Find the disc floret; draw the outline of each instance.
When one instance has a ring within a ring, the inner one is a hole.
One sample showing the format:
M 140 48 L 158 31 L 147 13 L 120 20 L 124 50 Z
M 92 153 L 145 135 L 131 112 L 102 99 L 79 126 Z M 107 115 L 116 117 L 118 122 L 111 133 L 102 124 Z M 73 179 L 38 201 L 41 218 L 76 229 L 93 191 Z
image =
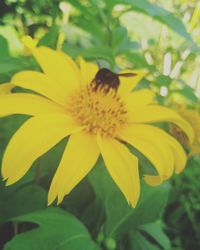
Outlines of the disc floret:
M 106 86 L 96 89 L 92 83 L 91 85 L 85 86 L 78 90 L 71 96 L 69 104 L 68 109 L 73 118 L 80 124 L 85 127 L 85 131 L 91 133 L 95 134 L 99 134 L 106 137 L 115 137 L 118 131 L 126 124 L 127 118 L 127 112 L 125 108 L 125 104 L 123 102 L 120 98 L 115 90 Z

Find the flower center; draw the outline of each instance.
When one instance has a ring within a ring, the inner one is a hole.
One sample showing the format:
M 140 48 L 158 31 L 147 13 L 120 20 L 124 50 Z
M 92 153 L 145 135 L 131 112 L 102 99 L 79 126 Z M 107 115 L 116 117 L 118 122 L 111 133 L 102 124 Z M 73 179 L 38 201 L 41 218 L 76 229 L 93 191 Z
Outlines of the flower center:
M 90 133 L 97 134 L 108 137 L 115 137 L 123 125 L 126 124 L 127 118 L 127 112 L 125 108 L 125 105 L 117 94 L 116 90 L 112 88 L 108 88 L 108 86 L 101 86 L 97 90 L 95 84 L 91 84 L 86 86 L 81 87 L 78 91 L 74 92 L 70 99 L 68 106 L 68 110 L 76 121 L 81 125 L 85 127 L 85 131 Z

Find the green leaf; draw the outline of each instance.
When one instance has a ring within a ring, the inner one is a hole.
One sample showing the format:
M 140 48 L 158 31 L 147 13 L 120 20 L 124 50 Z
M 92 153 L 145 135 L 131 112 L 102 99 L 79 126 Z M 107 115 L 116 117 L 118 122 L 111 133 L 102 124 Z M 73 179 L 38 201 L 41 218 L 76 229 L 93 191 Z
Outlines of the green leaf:
M 136 11 L 141 12 L 152 17 L 162 23 L 166 25 L 175 32 L 187 40 L 191 42 L 193 42 L 193 41 L 190 35 L 187 31 L 184 25 L 181 20 L 180 20 L 167 10 L 157 5 L 151 3 L 146 0 L 125 0 L 124 2 L 132 5 L 133 9 Z
M 63 51 L 69 55 L 74 58 L 78 58 L 76 57 L 80 56 L 82 49 L 79 47 L 75 45 L 74 45 L 64 42 L 63 46 L 62 47 Z
M 142 182 L 142 186 L 141 195 L 139 202 L 136 208 L 134 209 L 129 206 L 123 195 L 117 186 L 112 179 L 107 170 L 101 158 L 95 167 L 88 176 L 89 180 L 93 187 L 97 198 L 104 204 L 105 208 L 106 217 L 105 230 L 106 237 L 115 237 L 119 234 L 128 232 L 131 228 L 134 229 L 141 225 L 155 221 L 160 218 L 168 197 L 169 189 L 169 185 L 166 183 L 158 187 L 154 187 L 148 186 Z
M 17 58 L 7 57 L 1 58 L 0 56 L 0 74 L 10 74 L 10 75 L 14 72 L 15 72 L 19 71 L 23 69 L 23 64 L 21 60 Z
M 0 221 L 4 222 L 14 217 L 28 213 L 32 212 L 39 209 L 45 208 L 47 204 L 47 193 L 42 187 L 32 184 L 25 185 L 23 186 L 18 183 L 10 187 L 5 187 L 2 182 L 0 185 Z
M 1 57 L 6 57 L 10 55 L 8 44 L 6 39 L 1 35 L 0 36 L 0 53 Z
M 118 187 L 115 184 L 111 177 L 107 171 L 106 167 L 102 159 L 103 158 L 100 158 L 94 169 L 90 172 L 88 176 L 89 180 L 93 187 L 97 197 L 100 201 L 101 200 L 104 204 L 106 201 L 113 193 L 118 191 Z
M 83 49 L 71 44 L 64 43 L 63 48 L 63 49 L 66 53 L 71 55 L 72 57 L 77 58 L 78 56 L 82 56 L 83 57 L 87 60 L 100 61 L 101 59 L 104 60 L 110 64 L 112 68 L 115 64 L 115 59 L 114 55 L 112 51 L 109 47 L 104 46 L 100 46 L 92 47 L 87 49 Z
M 147 68 L 152 71 L 150 72 L 156 71 L 156 67 L 153 65 L 148 64 L 143 54 L 136 52 L 138 53 L 134 52 L 130 52 L 131 49 L 127 46 L 126 46 L 128 50 L 129 51 L 124 51 L 124 54 L 123 54 L 128 60 L 129 61 L 133 64 L 133 68 Z
M 173 93 L 177 92 L 179 94 L 183 96 L 189 100 L 195 102 L 199 101 L 198 100 L 198 98 L 195 94 L 194 89 L 189 86 L 185 85 L 183 88 L 176 91 L 177 90 L 171 92 Z
M 28 69 L 38 69 L 38 67 L 37 65 L 31 57 L 19 57 L 17 58 L 8 56 L 6 57 L 2 57 L 0 56 L 0 82 L 9 81 L 10 79 L 13 75 L 14 74 L 20 71 Z
M 117 49 L 127 38 L 128 32 L 127 34 L 127 29 L 124 27 L 118 27 L 113 31 L 112 36 L 112 45 L 113 49 Z
M 150 16 L 160 22 L 166 25 L 172 30 L 190 42 L 194 43 L 191 36 L 187 31 L 185 26 L 181 20 L 175 16 L 174 15 L 174 14 L 163 8 L 146 0 L 123 0 L 125 1 L 119 0 L 106 0 L 107 2 L 109 1 L 109 6 L 113 6 L 117 4 L 127 4 L 131 6 L 133 10 L 144 14 Z
M 103 46 L 96 46 L 98 47 L 94 47 L 87 49 L 83 50 L 81 53 L 82 56 L 87 59 L 92 59 L 94 60 L 103 59 L 107 61 L 113 66 L 115 65 L 115 59 L 112 51 L 109 47 Z
M 2 157 L 4 150 L 4 149 L 7 144 L 9 139 L 18 128 L 27 120 L 27 116 L 23 115 L 12 115 L 14 116 L 2 117 L 0 119 L 0 158 Z
M 42 37 L 38 43 L 38 46 L 47 46 L 53 49 L 56 49 L 57 44 L 58 36 L 59 31 L 57 26 L 52 26 L 48 32 L 49 33 L 47 33 Z
M 160 250 L 160 248 L 148 241 L 149 240 L 138 231 L 134 231 L 130 233 L 130 250 Z
M 48 208 L 46 209 L 29 214 L 20 217 L 16 217 L 13 221 L 18 222 L 30 222 L 38 225 L 38 227 L 34 229 L 27 232 L 16 235 L 12 240 L 5 245 L 4 250 L 26 250 L 31 248 L 31 250 L 56 250 L 54 249 L 63 250 L 81 250 L 85 249 L 90 250 L 101 250 L 92 240 L 87 230 L 83 224 L 71 214 L 64 211 L 58 208 Z
M 169 86 L 172 81 L 172 79 L 168 76 L 162 75 L 158 75 L 160 76 L 156 77 L 155 81 L 155 85 L 160 86 Z
M 80 1 L 76 0 L 69 0 L 67 1 L 80 11 L 80 13 L 84 13 L 84 15 L 88 18 L 92 18 L 93 20 L 94 16 L 92 15 L 93 13 L 91 12 L 91 8 L 86 8 L 85 6 L 80 3 Z M 91 5 L 89 6 L 91 7 Z
M 142 183 L 141 196 L 136 208 L 131 208 L 123 196 L 122 193 L 118 192 L 113 193 L 109 198 L 106 203 L 106 210 L 107 220 L 105 226 L 106 234 L 110 237 L 115 237 L 119 234 L 127 233 L 130 229 L 134 229 L 144 224 L 150 223 L 155 221 L 159 219 L 167 202 L 169 190 L 169 184 L 165 183 L 157 187 L 152 187 Z
M 16 29 L 15 30 L 15 25 L 11 25 L 13 24 L 9 25 L 0 25 L 0 35 L 2 35 L 6 40 L 8 44 L 9 50 L 9 52 L 13 55 L 18 55 L 22 53 L 23 51 L 23 46 L 20 40 L 19 35 Z M 1 59 L 1 55 L 0 57 Z
M 157 222 L 144 225 L 143 225 L 139 228 L 144 231 L 148 234 L 157 242 L 161 245 L 163 249 L 167 249 L 165 250 L 171 249 L 171 243 L 168 237 L 164 232 L 162 228 L 162 225 L 160 221 L 157 221 Z
M 106 35 L 106 27 L 99 25 L 99 19 L 98 19 L 93 16 L 90 18 L 83 18 L 83 16 L 80 16 L 78 22 L 78 27 L 80 27 L 87 32 L 90 33 L 90 39 L 96 43 L 98 44 L 100 43 L 104 43 Z
M 92 202 L 88 203 L 88 204 L 85 208 L 84 212 L 81 216 L 81 221 L 83 221 L 83 222 L 92 233 L 92 235 L 96 238 L 100 231 L 102 225 L 105 220 L 105 212 L 102 201 L 97 198 Z

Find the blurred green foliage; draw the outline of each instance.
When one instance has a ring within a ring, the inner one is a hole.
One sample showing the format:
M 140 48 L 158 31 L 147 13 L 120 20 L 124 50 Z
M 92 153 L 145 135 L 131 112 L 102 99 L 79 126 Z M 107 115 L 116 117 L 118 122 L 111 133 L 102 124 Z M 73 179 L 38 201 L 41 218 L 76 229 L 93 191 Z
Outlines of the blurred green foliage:
M 200 249 L 200 226 L 198 222 L 200 214 L 200 200 L 199 195 L 200 185 L 198 175 L 199 177 L 199 167 L 200 161 L 198 157 L 194 158 L 189 160 L 187 169 L 183 173 L 179 178 L 177 177 L 173 179 L 172 185 L 173 191 L 168 202 L 168 206 L 165 213 L 165 220 L 167 224 L 167 230 L 170 236 L 173 240 L 173 249 L 183 249 L 180 247 L 184 245 L 184 249 Z
M 200 84 L 200 58 L 199 54 L 200 32 L 200 9 L 198 1 L 176 0 L 165 1 L 143 0 L 70 0 L 66 1 L 34 0 L 6 0 L 0 2 L 0 83 L 9 81 L 13 74 L 23 69 L 39 69 L 32 57 L 26 55 L 20 39 L 23 35 L 31 35 L 39 40 L 39 45 L 44 45 L 53 48 L 61 48 L 75 59 L 80 55 L 87 59 L 117 71 L 124 68 L 144 68 L 148 70 L 148 74 L 139 87 L 148 87 L 155 90 L 158 102 L 167 104 L 175 100 L 184 101 L 195 107 L 199 106 Z M 200 184 L 198 177 L 200 173 L 199 167 L 200 161 L 198 157 L 189 161 L 186 171 L 180 176 L 175 177 L 172 181 L 155 188 L 148 187 L 142 182 L 142 193 L 139 203 L 135 209 L 130 208 L 107 173 L 100 159 L 95 168 L 72 192 L 64 201 L 59 208 L 54 206 L 46 209 L 47 192 L 50 182 L 66 142 L 65 140 L 35 163 L 31 170 L 22 180 L 10 187 L 5 187 L 3 182 L 0 183 L 0 248 L 7 250 L 49 249 L 68 250 L 95 250 L 100 249 L 115 250 L 195 250 L 200 249 L 200 229 L 198 221 L 200 214 L 200 202 L 199 198 Z M 10 137 L 26 118 L 14 116 L 0 119 L 0 159 Z M 152 168 L 142 155 L 135 152 L 141 160 L 141 174 L 152 172 Z M 60 34 L 64 34 L 64 43 L 59 43 Z

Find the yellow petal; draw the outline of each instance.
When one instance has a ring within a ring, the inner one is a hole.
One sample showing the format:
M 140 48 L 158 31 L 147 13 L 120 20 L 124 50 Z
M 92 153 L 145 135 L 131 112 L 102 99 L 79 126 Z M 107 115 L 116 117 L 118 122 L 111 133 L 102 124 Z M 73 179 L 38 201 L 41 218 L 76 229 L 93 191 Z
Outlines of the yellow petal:
M 177 174 L 181 172 L 184 168 L 186 165 L 187 157 L 184 150 L 180 144 L 171 136 L 167 134 L 163 131 L 160 129 L 151 126 L 152 130 L 156 130 L 156 134 L 157 133 L 161 134 L 158 136 L 163 136 L 163 137 L 162 141 L 166 141 L 172 147 L 172 151 L 174 155 L 175 163 L 175 171 Z M 152 176 L 148 175 L 144 177 L 144 181 L 145 180 L 147 184 L 154 186 L 160 185 L 163 181 L 159 176 Z M 167 177 L 163 179 L 167 179 Z M 149 125 L 148 127 L 150 127 Z
M 40 47 L 32 50 L 32 53 L 35 58 L 47 76 L 56 82 L 56 84 L 61 86 L 63 91 L 70 91 L 74 89 L 75 88 L 79 87 L 81 80 L 80 76 L 80 72 L 75 64 L 71 58 L 60 51 L 56 51 L 46 47 Z
M 25 35 L 27 36 L 23 36 L 21 39 L 21 41 L 24 45 L 27 50 L 31 50 L 35 48 L 38 42 L 38 41 L 37 39 L 33 39 L 31 36 Z
M 4 84 L 0 84 L 0 95 L 3 94 L 7 94 L 11 93 L 11 90 L 16 86 L 10 83 L 2 83 Z
M 172 175 L 175 167 L 176 173 L 180 172 L 185 166 L 186 162 L 186 154 L 181 146 L 173 137 L 169 135 L 164 131 L 156 127 L 148 125 L 132 125 L 124 130 L 121 134 L 121 138 L 126 141 L 132 145 L 144 154 L 155 166 L 160 176 L 145 176 L 145 181 L 152 185 L 159 185 L 163 180 L 168 179 Z
M 154 101 L 155 94 L 152 90 L 146 89 L 143 89 L 135 91 L 128 95 L 128 96 L 125 100 L 126 105 L 130 110 L 134 107 L 148 105 L 148 104 L 152 104 Z
M 62 105 L 66 105 L 66 99 L 68 98 L 68 94 L 66 90 L 65 93 L 61 87 L 60 89 L 60 85 L 44 74 L 39 72 L 33 71 L 23 71 L 14 75 L 11 81 L 11 82 L 17 86 L 31 90 L 45 96 Z
M 151 105 L 149 106 L 143 107 L 135 109 L 134 110 L 134 106 L 131 110 L 128 110 L 130 122 L 135 123 L 145 123 L 162 122 L 167 121 L 165 122 L 170 122 L 174 123 L 182 129 L 186 134 L 191 142 L 194 140 L 194 133 L 192 128 L 190 124 L 185 120 L 177 113 L 171 109 L 161 106 L 155 105 Z
M 147 125 L 141 125 L 145 128 L 143 129 L 150 132 L 152 136 L 152 141 L 154 137 L 154 141 L 156 137 L 160 138 L 160 141 L 165 142 L 171 147 L 174 156 L 175 162 L 174 160 L 175 167 L 175 171 L 177 174 L 181 172 L 184 168 L 186 165 L 187 157 L 185 152 L 183 148 L 178 141 L 161 129 L 153 126 Z
M 120 85 L 118 89 L 118 94 L 123 98 L 127 97 L 127 96 L 136 86 L 140 81 L 147 73 L 147 71 L 143 70 L 125 70 L 119 73 L 131 73 L 136 74 L 135 76 L 131 77 L 127 77 L 123 76 L 119 77 L 120 79 Z
M 0 117 L 15 114 L 22 114 L 29 115 L 33 116 L 42 114 L 59 113 L 65 113 L 65 109 L 58 105 L 52 102 L 45 98 L 36 95 L 30 94 L 6 94 L 4 95 L 0 95 L 0 105 L 1 109 L 0 110 Z
M 159 177 L 161 176 L 154 176 L 146 175 L 144 178 L 145 182 L 150 185 L 153 186 L 157 186 L 163 183 L 164 180 L 161 178 Z
M 138 160 L 134 155 L 129 152 L 128 148 L 116 140 L 107 138 L 103 138 L 99 136 L 98 139 L 98 143 L 103 158 L 106 166 L 109 172 L 113 179 L 120 189 L 126 198 L 128 202 L 134 207 L 136 206 L 139 196 L 140 192 L 140 184 L 138 168 Z
M 162 179 L 165 174 L 165 160 L 162 155 L 159 149 L 156 144 L 155 144 L 151 141 L 150 141 L 146 138 L 140 134 L 138 135 L 136 132 L 136 130 L 134 130 L 134 126 L 130 127 L 128 127 L 121 132 L 120 137 L 123 140 L 127 142 L 141 152 L 155 167 L 160 177 L 161 175 Z M 140 132 L 139 128 L 137 131 L 138 132 Z
M 97 65 L 93 63 L 89 62 L 87 62 L 81 57 L 79 57 L 78 60 L 78 62 L 80 69 L 84 85 L 85 84 L 90 84 L 95 77 L 95 76 L 99 69 Z
M 48 204 L 51 204 L 56 198 L 57 195 L 59 204 L 63 199 L 66 194 L 70 193 L 73 188 L 85 177 L 95 164 L 98 158 L 99 154 L 99 149 L 96 142 L 96 138 L 94 136 L 90 135 L 80 132 L 72 135 L 70 137 L 64 153 L 61 161 L 56 173 L 54 177 L 49 191 L 48 200 Z
M 35 160 L 52 148 L 56 144 L 65 137 L 72 133 L 80 130 L 81 128 L 74 124 L 72 120 L 68 116 L 60 114 L 52 114 L 48 115 L 44 115 L 31 118 L 26 122 L 22 125 L 11 139 L 8 145 L 3 158 L 2 167 L 2 175 L 4 179 L 8 179 L 7 181 L 7 185 L 12 184 L 22 178 L 31 166 Z

